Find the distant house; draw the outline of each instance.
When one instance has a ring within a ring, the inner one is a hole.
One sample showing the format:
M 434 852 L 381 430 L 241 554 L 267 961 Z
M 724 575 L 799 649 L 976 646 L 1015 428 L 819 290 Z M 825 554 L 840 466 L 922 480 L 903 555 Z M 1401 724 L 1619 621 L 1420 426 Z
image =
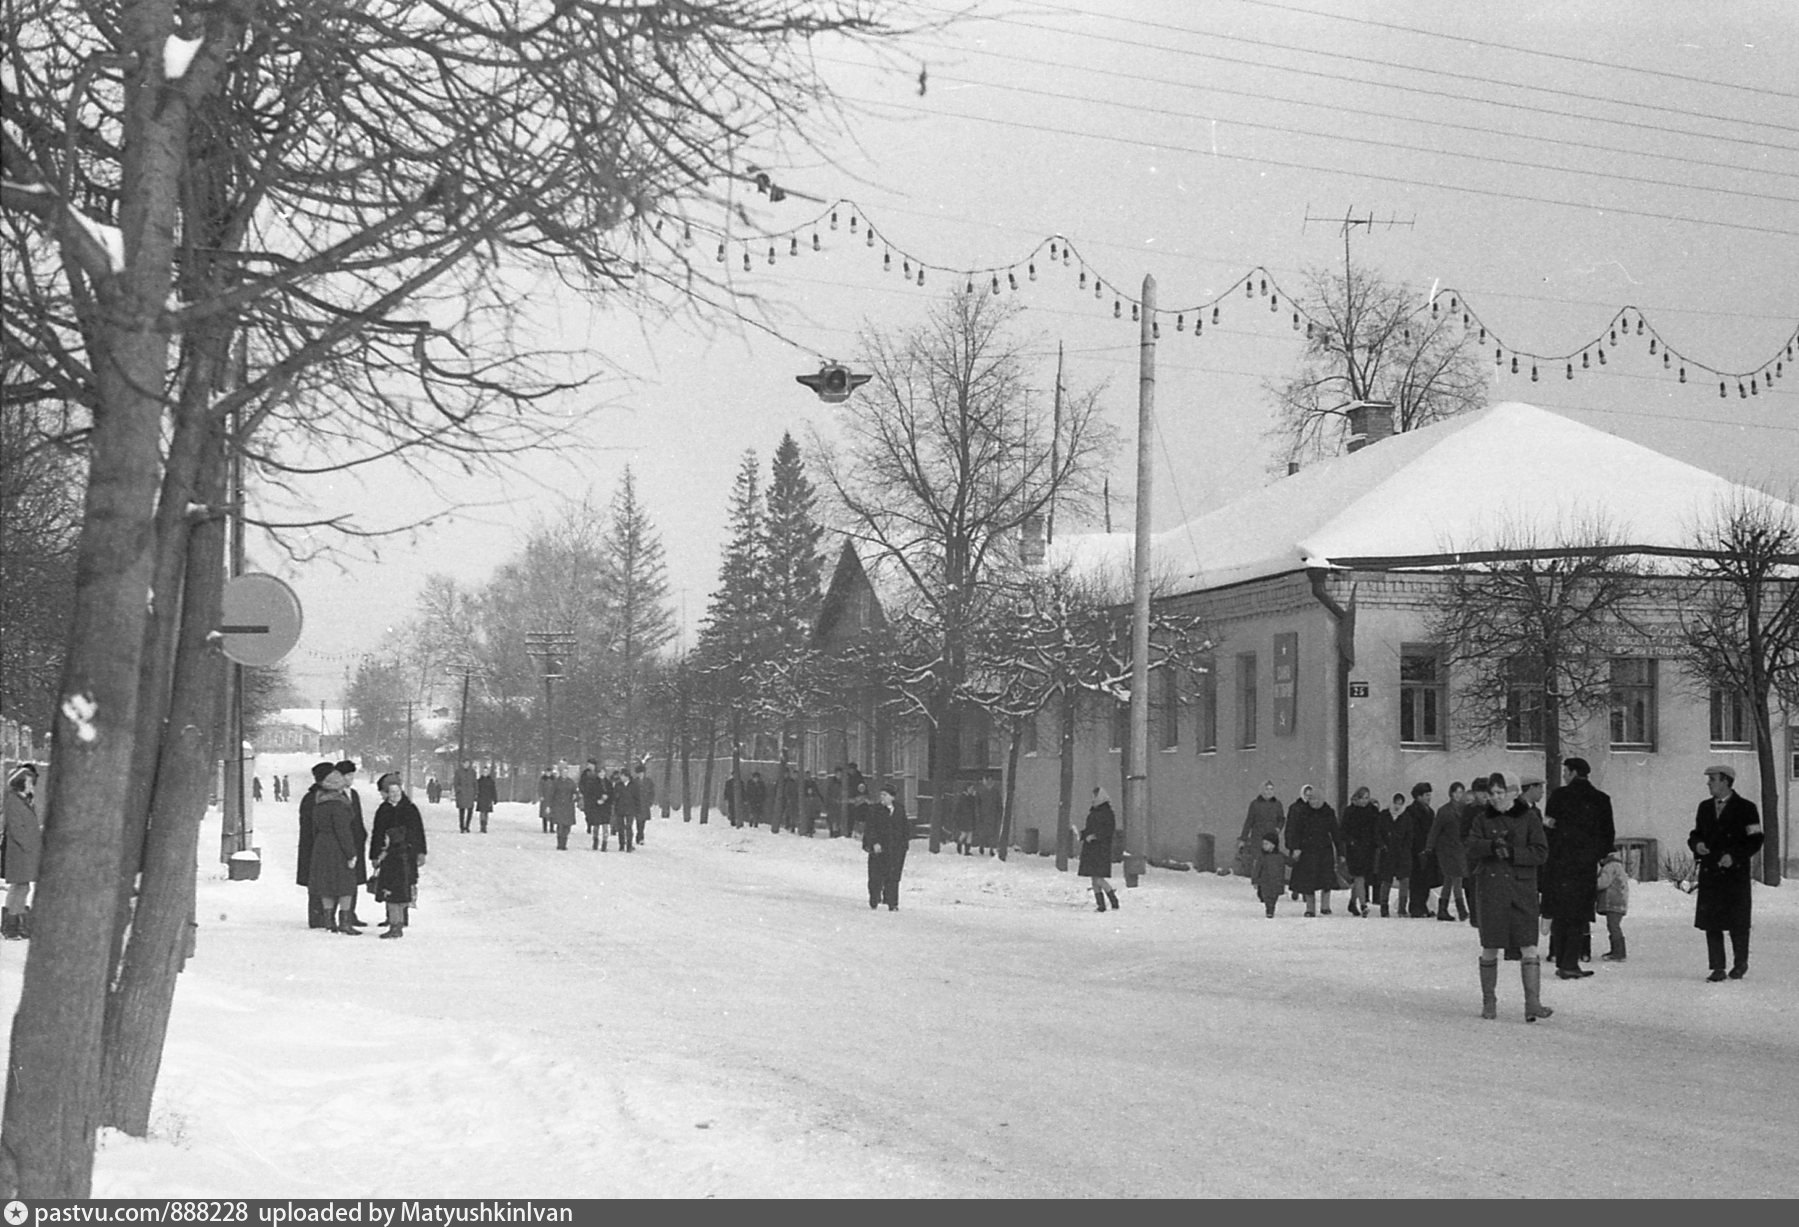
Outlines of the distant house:
M 1310 782 L 1340 807 L 1347 791 L 1366 783 L 1381 801 L 1429 780 L 1441 802 L 1451 781 L 1498 769 L 1542 775 L 1541 729 L 1515 718 L 1495 744 L 1466 744 L 1451 717 L 1459 683 L 1426 631 L 1459 554 L 1531 526 L 1547 546 L 1568 526 L 1603 518 L 1615 538 L 1640 546 L 1683 548 L 1720 497 L 1742 491 L 1721 477 L 1533 406 L 1499 405 L 1400 436 L 1370 428 L 1372 445 L 1301 471 L 1153 539 L 1160 600 L 1205 617 L 1217 640 L 1209 672 L 1158 678 L 1152 700 L 1150 855 L 1191 861 L 1208 835 L 1224 861 L 1261 782 L 1270 778 L 1288 803 Z M 1612 664 L 1612 703 L 1562 749 L 1590 760 L 1597 785 L 1613 796 L 1620 836 L 1649 836 L 1682 850 L 1708 762 L 1726 761 L 1737 767 L 1739 792 L 1758 799 L 1757 767 L 1744 712 L 1731 696 L 1695 691 L 1672 656 L 1671 577 L 1660 591 L 1662 634 L 1619 645 Z M 1017 785 L 1017 831 L 1049 827 L 1056 808 L 1055 738 L 1027 735 Z M 1076 793 L 1120 780 L 1116 722 L 1097 712 L 1077 741 Z M 1129 535 L 1057 539 L 1050 561 L 1128 574 Z M 1776 712 L 1777 761 L 1799 777 L 1799 711 Z
M 880 703 L 880 690 L 872 684 L 848 687 L 843 703 L 836 710 L 818 713 L 811 723 L 802 763 L 820 771 L 830 771 L 840 764 L 855 762 L 871 782 L 906 772 L 911 762 L 905 738 L 897 737 L 890 718 Z M 844 540 L 814 624 L 810 646 L 816 651 L 841 658 L 852 653 L 856 645 L 886 630 L 886 615 L 852 541 Z

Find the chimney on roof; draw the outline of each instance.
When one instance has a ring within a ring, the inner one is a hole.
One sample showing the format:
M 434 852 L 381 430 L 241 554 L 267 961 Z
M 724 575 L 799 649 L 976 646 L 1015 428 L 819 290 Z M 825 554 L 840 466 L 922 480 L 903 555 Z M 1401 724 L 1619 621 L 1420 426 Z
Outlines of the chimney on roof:
M 1021 562 L 1027 566 L 1041 566 L 1045 560 L 1046 548 L 1044 532 L 1044 518 L 1039 515 L 1033 515 L 1026 518 L 1021 528 L 1019 548 Z
M 1353 453 L 1394 434 L 1394 405 L 1387 401 L 1357 401 L 1348 406 L 1349 437 L 1346 450 Z
M 1286 474 L 1290 476 L 1297 474 L 1300 470 L 1300 462 L 1296 460 L 1288 460 Z

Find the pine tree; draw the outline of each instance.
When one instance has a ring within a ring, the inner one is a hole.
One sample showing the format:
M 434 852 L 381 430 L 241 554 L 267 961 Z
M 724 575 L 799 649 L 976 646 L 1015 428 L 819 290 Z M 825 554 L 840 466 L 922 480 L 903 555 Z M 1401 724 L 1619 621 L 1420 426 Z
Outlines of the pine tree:
M 765 520 L 757 457 L 752 449 L 744 453 L 732 490 L 729 511 L 730 539 L 722 556 L 718 585 L 711 597 L 700 635 L 701 646 L 715 666 L 733 660 L 747 665 L 757 659 L 767 641 L 769 604 L 766 581 L 767 544 L 764 530 Z
M 605 602 L 612 683 L 627 759 L 635 759 L 639 746 L 637 729 L 640 701 L 647 668 L 655 653 L 672 640 L 676 630 L 668 599 L 669 587 L 662 544 L 636 493 L 634 473 L 628 465 L 612 501 L 598 568 L 598 578 Z
M 820 542 L 824 530 L 815 517 L 816 492 L 806 475 L 800 447 L 788 432 L 784 434 L 774 458 L 767 501 L 765 574 L 769 615 L 769 631 L 780 651 L 790 658 L 805 650 L 822 599 Z

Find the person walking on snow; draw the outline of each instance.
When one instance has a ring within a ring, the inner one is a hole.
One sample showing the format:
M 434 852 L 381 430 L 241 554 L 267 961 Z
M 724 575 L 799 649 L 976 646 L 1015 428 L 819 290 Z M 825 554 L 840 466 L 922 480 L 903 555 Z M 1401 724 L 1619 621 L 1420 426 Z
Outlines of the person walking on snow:
M 1336 885 L 1337 868 L 1336 861 L 1341 845 L 1341 836 L 1336 815 L 1314 786 L 1307 784 L 1287 814 L 1285 837 L 1294 863 L 1288 889 L 1299 894 L 1306 904 L 1306 917 L 1320 915 L 1317 895 L 1322 892 L 1322 914 L 1331 915 L 1331 893 Z
M 570 831 L 576 821 L 576 791 L 574 782 L 567 777 L 565 769 L 559 764 L 548 775 L 546 805 L 550 822 L 555 830 L 558 850 L 567 850 Z
M 1115 911 L 1119 906 L 1118 898 L 1109 880 L 1113 862 L 1113 849 L 1117 826 L 1115 813 L 1104 788 L 1096 786 L 1093 791 L 1093 800 L 1083 828 L 1078 834 L 1080 845 L 1078 873 L 1090 880 L 1097 911 L 1105 912 L 1108 902 Z
M 313 834 L 308 887 L 318 893 L 324 913 L 328 918 L 327 931 L 347 935 L 360 935 L 352 917 L 353 898 L 359 884 L 358 869 L 363 860 L 364 849 L 357 837 L 345 776 L 336 765 L 320 764 L 326 768 L 311 806 Z
M 497 785 L 490 763 L 483 771 L 476 784 L 476 807 L 478 813 L 481 833 L 487 833 L 489 819 L 497 801 Z
M 30 906 L 33 884 L 38 877 L 42 838 L 42 827 L 34 805 L 38 771 L 36 764 L 26 763 L 18 767 L 9 778 L 0 814 L 5 828 L 0 833 L 0 878 L 5 884 L 3 918 L 0 922 L 0 936 L 7 940 L 24 940 L 30 936 Z
M 1427 855 L 1434 856 L 1441 880 L 1436 916 L 1439 921 L 1467 920 L 1468 912 L 1462 881 L 1467 875 L 1466 859 L 1462 831 L 1463 805 L 1457 803 L 1444 806 L 1434 817 L 1425 847 Z M 1453 900 L 1456 915 L 1451 918 L 1450 907 Z
M 1285 822 L 1285 810 L 1276 795 L 1276 788 L 1273 780 L 1265 780 L 1257 797 L 1251 800 L 1238 842 L 1237 855 L 1238 871 L 1246 876 L 1252 873 L 1259 857 L 1261 838 L 1269 832 L 1280 834 Z
M 1752 910 L 1751 858 L 1761 850 L 1765 835 L 1757 806 L 1734 791 L 1735 770 L 1727 765 L 1709 766 L 1705 772 L 1710 798 L 1699 803 L 1688 845 L 1695 855 L 1698 874 L 1694 925 L 1706 933 L 1710 983 L 1726 980 L 1724 938 L 1728 932 L 1734 959 L 1727 978 L 1740 980 L 1747 974 Z
M 863 847 L 868 856 L 869 907 L 873 910 L 884 901 L 890 911 L 898 910 L 898 891 L 911 836 L 909 820 L 892 786 L 882 786 L 878 802 L 865 805 Z
M 470 833 L 473 814 L 477 801 L 477 779 L 472 765 L 464 763 L 457 767 L 453 776 L 453 788 L 454 802 L 458 815 L 459 832 Z
M 1280 848 L 1280 837 L 1277 831 L 1269 831 L 1261 837 L 1260 847 L 1252 876 L 1258 898 L 1263 901 L 1267 918 L 1274 918 L 1277 904 L 1285 889 L 1286 871 L 1286 859 Z
M 1538 812 L 1522 800 L 1517 775 L 1497 771 L 1489 777 L 1489 802 L 1473 817 L 1464 853 L 1474 872 L 1480 946 L 1479 972 L 1482 995 L 1482 1019 L 1497 1018 L 1497 980 L 1500 955 L 1508 946 L 1520 950 L 1526 1023 L 1552 1016 L 1553 1010 L 1541 1002 L 1541 966 L 1538 953 L 1539 903 L 1537 872 L 1548 856 L 1547 841 Z
M 1377 871 L 1382 839 L 1382 816 L 1374 801 L 1372 791 L 1366 786 L 1358 787 L 1344 813 L 1341 824 L 1343 856 L 1347 873 L 1351 881 L 1351 897 L 1349 907 L 1351 914 L 1364 918 L 1368 915 L 1368 888 Z

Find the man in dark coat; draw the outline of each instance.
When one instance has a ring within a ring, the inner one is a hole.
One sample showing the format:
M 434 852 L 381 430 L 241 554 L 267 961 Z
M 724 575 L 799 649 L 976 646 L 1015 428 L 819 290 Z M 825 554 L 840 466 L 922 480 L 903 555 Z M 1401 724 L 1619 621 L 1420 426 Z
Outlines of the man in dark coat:
M 748 812 L 748 822 L 753 827 L 759 826 L 764 816 L 768 798 L 768 788 L 759 771 L 753 771 L 743 791 L 744 798 Z
M 584 764 L 577 783 L 583 817 L 590 836 L 593 850 L 600 850 L 602 839 L 602 825 L 604 821 L 600 803 L 604 790 L 604 778 L 600 772 L 596 760 L 589 758 Z
M 878 803 L 865 806 L 863 846 L 868 855 L 869 906 L 872 910 L 884 901 L 890 910 L 898 910 L 898 890 L 911 835 L 909 820 L 892 787 L 882 786 Z
M 324 903 L 323 896 L 312 886 L 310 878 L 315 838 L 314 809 L 317 795 L 325 778 L 333 769 L 333 764 L 321 761 L 311 768 L 314 782 L 303 795 L 298 807 L 299 816 L 296 879 L 297 884 L 308 889 L 308 928 L 321 929 L 330 927 L 333 922 Z
M 473 814 L 477 801 L 477 777 L 472 765 L 464 763 L 458 766 L 454 773 L 452 783 L 454 802 L 458 812 L 459 831 L 467 834 L 471 828 Z
M 1707 767 L 1705 774 L 1711 796 L 1699 804 L 1688 843 L 1696 859 L 1698 875 L 1694 926 L 1706 933 L 1710 982 L 1725 980 L 1724 935 L 1728 931 L 1734 960 L 1727 978 L 1742 979 L 1747 973 L 1752 909 L 1751 858 L 1763 848 L 1764 832 L 1757 806 L 1734 791 L 1735 770 L 1727 765 Z
M 792 764 L 783 762 L 776 787 L 775 812 L 770 829 L 776 831 L 783 829 L 794 831 L 798 828 L 801 795 L 800 782 Z
M 550 820 L 555 830 L 558 850 L 567 850 L 569 834 L 575 822 L 577 808 L 575 783 L 567 777 L 565 769 L 559 763 L 549 778 L 547 807 Z
M 1431 915 L 1429 892 L 1442 884 L 1441 870 L 1437 858 L 1431 849 L 1430 836 L 1438 819 L 1446 815 L 1453 815 L 1459 820 L 1463 802 L 1463 791 L 1459 785 L 1452 785 L 1448 802 L 1433 812 L 1426 808 L 1425 813 L 1414 825 L 1411 891 L 1408 915 L 1417 918 L 1425 918 Z
M 635 850 L 636 817 L 641 799 L 641 792 L 633 777 L 626 776 L 621 770 L 614 769 L 610 797 L 613 831 L 618 837 L 621 850 L 631 852 Z
M 824 796 L 826 807 L 826 812 L 831 838 L 839 838 L 845 834 L 844 810 L 848 797 L 845 784 L 845 770 L 840 763 L 834 770 L 825 784 Z
M 476 802 L 481 834 L 487 832 L 489 819 L 497 800 L 497 785 L 491 764 L 483 770 L 477 781 Z
M 1512 773 L 1496 772 L 1489 777 L 1490 801 L 1473 815 L 1465 848 L 1466 858 L 1473 871 L 1481 949 L 1479 967 L 1484 1019 L 1496 1018 L 1497 973 L 1502 950 L 1519 949 L 1526 1022 L 1549 1017 L 1554 1012 L 1540 1002 L 1541 966 L 1537 950 L 1539 919 L 1538 869 L 1548 856 L 1548 842 L 1537 810 L 1522 800 L 1520 781 Z
M 376 811 L 369 844 L 370 859 L 374 866 L 371 888 L 377 900 L 385 905 L 384 939 L 401 938 L 409 921 L 409 909 L 417 900 L 418 873 L 425 863 L 427 844 L 422 818 L 415 804 L 404 794 L 399 773 L 389 772 L 377 782 L 384 799 Z
M 645 824 L 650 817 L 655 801 L 655 787 L 653 778 L 648 775 L 645 763 L 639 762 L 634 769 L 632 780 L 636 795 L 636 805 L 634 814 L 636 846 L 643 844 Z
M 1543 812 L 1549 855 L 1540 875 L 1542 914 L 1551 920 L 1549 952 L 1561 980 L 1580 979 L 1593 974 L 1580 968 L 1579 957 L 1595 914 L 1597 868 L 1601 860 L 1614 849 L 1615 831 L 1611 799 L 1590 782 L 1590 766 L 1583 758 L 1570 757 L 1563 760 L 1563 785 L 1549 796 Z

